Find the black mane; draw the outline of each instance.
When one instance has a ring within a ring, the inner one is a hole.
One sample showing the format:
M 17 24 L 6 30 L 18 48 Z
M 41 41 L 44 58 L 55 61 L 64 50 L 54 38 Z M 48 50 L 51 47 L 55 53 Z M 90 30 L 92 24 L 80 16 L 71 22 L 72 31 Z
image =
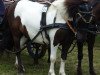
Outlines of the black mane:
M 78 0 L 66 0 L 65 2 L 65 6 L 67 6 L 68 11 L 67 12 L 69 13 L 69 17 L 74 17 L 75 15 L 78 11 L 78 6 L 81 4 L 85 3 L 86 1 Z M 89 1 L 87 1 L 87 2 L 88 2 Z
M 93 14 L 98 22 L 100 22 L 100 0 L 92 0 L 94 1 L 90 2 L 94 4 L 93 9 Z

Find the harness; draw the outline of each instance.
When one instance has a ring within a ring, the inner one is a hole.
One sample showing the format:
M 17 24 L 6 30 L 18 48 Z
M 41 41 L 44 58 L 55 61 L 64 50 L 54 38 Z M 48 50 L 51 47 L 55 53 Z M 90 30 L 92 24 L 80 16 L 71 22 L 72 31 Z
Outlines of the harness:
M 30 52 L 31 54 L 32 50 L 31 52 L 31 47 L 29 47 L 31 44 L 38 36 L 39 35 L 41 34 L 41 35 L 43 39 L 43 43 L 46 44 L 44 41 L 44 39 L 42 33 L 44 31 L 45 32 L 45 36 L 46 38 L 49 42 L 48 46 L 49 45 L 50 47 L 50 38 L 47 32 L 49 30 L 55 28 L 68 29 L 69 27 L 70 26 L 66 25 L 68 23 L 55 23 L 56 19 L 56 16 L 55 16 L 53 24 L 46 25 L 46 12 L 42 12 L 42 16 L 40 24 L 41 24 L 40 30 L 39 31 L 36 35 L 32 40 L 28 41 L 28 46 L 29 44 L 28 48 L 28 52 Z M 76 43 L 77 42 L 73 43 L 73 47 L 70 49 L 68 53 L 71 53 L 74 48 L 76 44 Z M 61 50 L 60 47 L 59 49 Z
M 92 14 L 89 20 L 87 21 L 84 17 L 86 15 L 81 16 L 83 15 L 81 13 L 86 13 L 89 14 L 89 12 L 83 12 L 79 13 L 76 14 L 79 15 L 82 20 L 86 23 L 90 23 L 93 19 L 94 16 Z
M 56 28 L 68 29 L 68 25 L 67 27 L 66 23 L 55 23 L 56 19 L 56 16 L 55 16 L 53 24 L 46 25 L 46 13 L 48 11 L 44 12 L 43 10 L 42 14 L 41 23 L 40 21 L 41 26 L 39 32 L 37 34 L 31 41 L 34 41 L 38 36 L 40 34 L 43 36 L 42 34 L 43 30 L 45 32 L 45 36 L 50 43 L 48 32 L 47 34 L 47 31 L 51 29 Z M 43 42 L 45 43 L 44 40 Z M 47 6 L 47 8 L 48 8 L 48 7 Z M 43 37 L 42 37 L 42 38 L 43 38 Z

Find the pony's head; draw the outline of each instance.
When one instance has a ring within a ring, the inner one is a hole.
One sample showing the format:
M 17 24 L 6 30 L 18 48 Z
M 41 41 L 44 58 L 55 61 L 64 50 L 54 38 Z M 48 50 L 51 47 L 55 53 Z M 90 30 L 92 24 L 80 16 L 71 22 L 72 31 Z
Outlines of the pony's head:
M 97 30 L 96 29 L 95 19 L 92 10 L 93 12 L 93 7 L 90 0 L 66 0 L 65 4 L 68 8 L 69 16 L 72 17 L 73 17 L 73 21 L 75 25 L 75 27 L 77 31 L 79 34 L 77 34 L 77 37 L 82 37 L 77 39 L 85 40 L 85 38 L 86 38 L 88 33 L 90 33 L 95 34 L 93 33 Z

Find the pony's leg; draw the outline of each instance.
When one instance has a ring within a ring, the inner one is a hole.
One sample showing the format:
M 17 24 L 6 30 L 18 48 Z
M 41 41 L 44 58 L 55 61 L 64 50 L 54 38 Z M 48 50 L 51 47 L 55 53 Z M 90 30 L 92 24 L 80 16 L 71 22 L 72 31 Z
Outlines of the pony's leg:
M 65 72 L 65 60 L 61 59 L 60 70 L 59 71 L 59 75 L 66 75 Z
M 82 75 L 82 69 L 81 65 L 83 57 L 83 44 L 84 42 L 87 38 L 86 39 L 87 35 L 87 34 L 83 32 L 78 31 L 77 34 L 77 38 L 76 36 L 77 40 L 77 44 L 78 52 L 78 57 L 77 55 L 78 59 L 77 71 L 77 75 Z
M 17 68 L 18 64 L 18 59 L 16 55 L 15 65 Z
M 18 71 L 18 75 L 24 75 L 25 70 L 23 65 L 22 64 L 20 53 L 19 51 L 17 54 L 16 52 L 16 59 L 15 66 L 17 67 Z
M 67 57 L 67 55 L 68 49 L 63 49 L 66 48 L 62 46 L 61 58 L 61 62 L 60 66 L 59 75 L 66 75 L 65 72 L 65 61 Z M 66 46 L 67 46 L 67 45 L 66 44 Z
M 61 50 L 61 64 L 60 65 L 59 75 L 67 75 L 65 74 L 65 61 L 67 57 L 67 53 L 70 46 L 66 44 L 65 46 L 64 45 L 62 45 L 62 50 Z M 67 49 L 66 47 L 68 47 Z M 65 46 L 66 46 L 66 47 Z
M 21 58 L 20 54 L 21 56 L 20 43 L 20 39 L 19 38 L 21 37 L 15 36 L 13 37 L 14 41 L 14 49 L 16 53 L 15 52 L 16 56 L 16 61 L 15 65 L 18 70 L 18 74 L 21 75 L 23 75 L 25 70 L 23 65 L 22 64 Z
M 78 53 L 78 62 L 77 71 L 77 75 L 82 75 L 82 71 L 81 64 L 83 57 L 83 42 L 81 42 L 77 41 Z
M 70 36 L 68 37 L 70 38 L 66 37 L 69 38 L 65 40 L 62 46 L 61 55 L 61 62 L 60 66 L 59 75 L 66 75 L 65 72 L 65 61 L 67 58 L 68 51 L 74 39 L 74 36 L 72 35 Z M 67 40 L 67 41 L 66 42 L 66 40 Z
M 51 50 L 50 52 L 51 48 L 49 43 L 48 48 L 48 58 L 47 62 L 50 63 L 50 56 Z
M 88 51 L 89 63 L 89 67 L 90 75 L 96 75 L 95 71 L 94 73 L 93 60 L 93 50 L 95 39 L 95 35 L 93 35 L 91 34 L 88 38 L 87 42 L 88 44 Z
M 54 47 L 53 42 L 52 40 L 51 42 L 51 47 L 50 60 L 50 67 L 48 75 L 55 75 L 54 66 L 56 59 L 56 54 L 58 46 L 58 45 Z

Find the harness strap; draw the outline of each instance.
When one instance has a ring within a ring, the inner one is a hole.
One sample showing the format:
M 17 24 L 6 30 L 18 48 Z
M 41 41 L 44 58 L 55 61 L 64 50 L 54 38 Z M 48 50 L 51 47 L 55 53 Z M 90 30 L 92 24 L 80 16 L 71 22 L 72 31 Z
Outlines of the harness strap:
M 43 11 L 42 14 L 40 25 L 41 25 L 40 30 L 43 30 L 45 32 L 45 36 L 50 43 L 50 39 L 46 29 L 41 29 L 41 27 L 46 26 L 46 14 L 49 6 L 47 5 L 43 8 L 47 8 L 47 10 Z M 44 44 L 45 43 L 44 40 L 42 33 L 41 31 L 41 33 L 43 40 Z
M 77 30 L 88 32 L 95 35 L 97 34 L 96 31 L 92 31 L 87 29 L 79 29 Z
M 76 31 L 69 22 L 70 21 L 66 20 L 67 24 L 69 27 L 73 32 L 73 34 L 74 32 L 76 36 L 77 32 Z
M 36 35 L 31 41 L 31 42 L 35 40 L 36 38 L 43 30 L 40 30 Z
M 77 43 L 77 42 L 76 40 L 73 44 L 72 48 L 68 51 L 68 54 L 71 53 L 74 49 Z
M 18 51 L 11 51 L 7 49 L 5 49 L 5 51 L 10 53 L 14 54 L 18 53 L 22 51 L 22 49 Z
M 77 43 L 76 39 L 75 42 L 73 42 L 71 46 L 73 47 L 70 47 L 69 51 L 68 49 L 68 54 L 72 52 L 74 49 Z M 61 48 L 59 46 L 58 48 L 61 50 Z
M 64 16 L 62 16 L 66 22 L 69 27 L 75 35 L 77 34 L 76 29 L 73 28 L 71 24 L 70 22 L 69 24 L 69 20 L 66 20 L 68 19 Z
M 60 28 L 67 29 L 68 27 L 66 24 L 68 23 L 61 24 L 63 23 L 55 23 L 55 26 L 54 24 L 50 24 L 45 26 L 40 27 L 40 31 L 42 28 L 42 30 L 46 29 L 47 30 L 54 28 Z

